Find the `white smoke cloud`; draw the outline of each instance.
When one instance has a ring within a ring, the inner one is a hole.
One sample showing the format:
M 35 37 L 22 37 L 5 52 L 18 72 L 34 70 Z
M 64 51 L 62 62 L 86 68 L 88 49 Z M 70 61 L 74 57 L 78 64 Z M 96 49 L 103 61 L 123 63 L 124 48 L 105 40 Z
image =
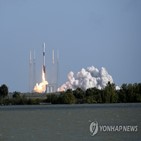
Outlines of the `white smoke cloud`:
M 67 91 L 65 90 L 70 89 L 74 90 L 79 87 L 80 88 L 84 90 L 88 89 L 89 88 L 95 87 L 99 89 L 103 89 L 107 84 L 108 82 L 113 83 L 113 79 L 111 75 L 108 74 L 107 70 L 103 67 L 99 70 L 93 66 L 89 67 L 85 68 L 87 69 L 82 68 L 81 71 L 80 71 L 76 74 L 75 75 L 72 71 L 68 73 L 68 81 L 59 88 L 58 87 L 58 91 Z

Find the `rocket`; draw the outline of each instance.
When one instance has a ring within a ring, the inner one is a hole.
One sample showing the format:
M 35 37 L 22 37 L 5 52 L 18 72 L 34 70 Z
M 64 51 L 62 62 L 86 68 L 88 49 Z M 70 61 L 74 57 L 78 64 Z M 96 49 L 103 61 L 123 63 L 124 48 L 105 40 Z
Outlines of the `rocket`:
M 46 73 L 45 62 L 45 42 L 43 45 L 43 69 L 44 75 Z

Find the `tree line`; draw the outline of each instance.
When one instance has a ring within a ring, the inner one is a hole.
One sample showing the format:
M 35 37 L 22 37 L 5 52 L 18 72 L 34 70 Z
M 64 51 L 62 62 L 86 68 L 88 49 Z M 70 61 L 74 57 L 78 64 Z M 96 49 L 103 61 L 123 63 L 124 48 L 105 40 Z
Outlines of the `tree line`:
M 127 84 L 122 84 L 121 88 L 118 90 L 116 90 L 116 88 L 115 84 L 111 84 L 110 81 L 105 88 L 100 90 L 94 87 L 95 88 L 90 88 L 86 90 L 82 90 L 81 88 L 78 88 L 75 90 L 68 89 L 67 91 L 63 92 L 46 94 L 46 97 L 44 98 L 28 98 L 27 95 L 29 94 L 22 94 L 19 92 L 14 92 L 11 98 L 8 95 L 8 88 L 4 83 L 1 87 L 0 85 L 0 104 L 7 105 L 20 105 L 29 104 L 29 105 L 45 103 L 44 104 L 50 103 L 53 104 L 77 104 L 90 103 L 88 104 L 97 103 L 132 103 L 141 102 L 141 83 Z
M 105 88 L 100 90 L 94 87 L 95 88 L 90 88 L 85 91 L 80 88 L 76 88 L 78 89 L 71 91 L 73 90 L 69 89 L 65 92 L 61 92 L 60 95 L 52 94 L 48 95 L 47 98 L 47 102 L 49 102 L 49 101 L 54 104 L 73 104 L 78 103 L 76 104 L 87 103 L 91 104 L 94 103 L 132 103 L 141 102 L 141 83 L 129 84 L 123 84 L 119 90 L 116 90 L 116 88 L 115 84 L 111 84 L 110 81 Z

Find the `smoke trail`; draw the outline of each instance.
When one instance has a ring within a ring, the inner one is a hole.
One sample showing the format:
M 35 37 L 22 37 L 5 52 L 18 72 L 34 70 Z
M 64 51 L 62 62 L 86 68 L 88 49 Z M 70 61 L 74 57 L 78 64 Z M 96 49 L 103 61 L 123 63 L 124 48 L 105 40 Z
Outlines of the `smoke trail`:
M 103 89 L 107 84 L 108 82 L 113 83 L 113 79 L 111 75 L 108 74 L 107 70 L 103 67 L 99 70 L 93 66 L 89 67 L 85 68 L 87 69 L 82 68 L 81 71 L 80 71 L 76 74 L 75 74 L 71 71 L 70 73 L 69 71 L 68 77 L 68 81 L 59 88 L 58 87 L 58 91 L 67 91 L 65 90 L 70 89 L 74 90 L 79 87 L 80 88 L 84 90 L 88 89 L 89 88 L 95 87 L 99 89 Z

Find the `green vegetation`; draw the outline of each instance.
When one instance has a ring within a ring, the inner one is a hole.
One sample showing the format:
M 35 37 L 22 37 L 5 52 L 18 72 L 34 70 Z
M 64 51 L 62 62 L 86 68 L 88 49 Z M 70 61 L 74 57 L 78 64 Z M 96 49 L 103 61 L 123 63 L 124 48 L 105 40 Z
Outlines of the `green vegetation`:
M 84 92 L 81 88 L 77 88 L 77 89 L 73 91 L 70 89 L 65 92 L 61 92 L 60 94 L 48 94 L 47 97 L 47 101 L 45 102 L 49 102 L 53 104 L 75 104 L 90 103 L 88 104 L 97 103 L 132 103 L 141 102 L 141 83 L 129 84 L 124 84 L 122 85 L 120 90 L 116 90 L 115 85 L 116 84 L 111 84 L 110 81 L 104 89 L 100 90 L 96 88 L 90 88 L 85 91 Z
M 8 88 L 4 83 L 1 87 L 0 85 L 0 105 L 25 105 L 44 104 L 50 103 L 53 104 L 77 104 L 90 103 L 88 104 L 97 103 L 130 103 L 141 102 L 141 83 L 129 84 L 123 84 L 119 90 L 116 90 L 115 85 L 116 84 L 112 84 L 109 82 L 105 88 L 101 90 L 100 90 L 96 88 L 90 88 L 85 91 L 80 88 L 78 88 L 75 90 L 68 89 L 66 92 L 53 93 L 49 94 L 35 94 L 27 93 L 13 92 L 12 94 L 8 94 Z
M 0 98 L 3 98 L 7 96 L 8 94 L 8 87 L 4 84 L 0 86 Z

